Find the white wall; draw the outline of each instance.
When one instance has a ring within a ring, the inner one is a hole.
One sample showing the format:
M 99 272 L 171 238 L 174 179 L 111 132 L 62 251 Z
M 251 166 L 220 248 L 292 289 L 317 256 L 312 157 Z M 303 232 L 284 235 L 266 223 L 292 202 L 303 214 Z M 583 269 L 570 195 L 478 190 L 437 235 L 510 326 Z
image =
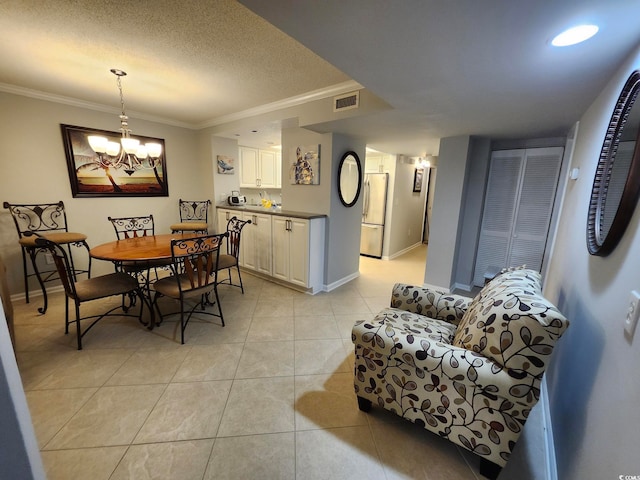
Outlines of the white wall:
M 325 255 L 326 266 L 325 273 L 325 283 L 329 289 L 344 283 L 359 275 L 359 252 L 363 198 L 362 193 L 353 207 L 346 208 L 340 201 L 337 186 L 338 167 L 343 155 L 348 151 L 354 151 L 360 159 L 364 168 L 365 143 L 344 135 L 333 135 L 332 149 L 333 176 L 329 181 L 333 184 L 330 200 L 331 207 L 326 230 L 327 240 Z
M 421 243 L 425 204 L 427 191 L 427 178 L 423 176 L 423 183 L 421 192 L 413 192 L 414 173 L 416 169 L 415 163 L 406 163 L 406 157 L 401 157 L 396 163 L 395 173 L 389 177 L 389 182 L 394 184 L 389 190 L 392 199 L 387 204 L 391 209 L 390 222 L 384 227 L 389 233 L 389 241 L 382 254 L 387 258 L 392 258 L 396 255 L 416 245 Z
M 640 207 L 636 209 L 627 231 L 615 251 L 606 258 L 591 256 L 587 252 L 585 230 L 590 193 L 597 162 L 609 119 L 620 90 L 631 72 L 640 67 L 640 49 L 637 49 L 626 64 L 617 73 L 580 120 L 572 166 L 581 168 L 579 180 L 568 184 L 561 214 L 555 248 L 551 258 L 545 293 L 560 309 L 571 322 L 554 355 L 553 363 L 547 374 L 558 467 L 558 479 L 601 479 L 640 474 L 638 457 L 640 410 L 637 403 L 640 396 L 640 337 L 640 330 L 636 331 L 636 339 L 630 340 L 624 337 L 623 326 L 630 290 L 640 290 Z
M 332 134 L 320 134 L 301 128 L 290 128 L 282 130 L 282 209 L 329 215 L 330 211 L 330 205 L 331 191 L 334 186 L 333 179 L 332 150 Z M 296 161 L 295 151 L 298 146 L 315 146 L 320 145 L 320 185 L 291 185 L 290 180 L 290 168 Z
M 227 205 L 226 199 L 230 195 L 232 191 L 239 191 L 239 158 L 238 145 L 236 140 L 213 136 L 206 133 L 203 135 L 207 137 L 211 152 L 209 156 L 212 160 L 213 180 L 213 190 L 211 197 L 214 206 L 213 209 L 214 226 L 218 224 L 217 219 L 217 212 L 216 205 Z M 235 159 L 235 166 L 233 174 L 221 174 L 217 172 L 217 165 L 216 163 L 218 154 Z M 215 192 L 215 199 L 213 193 L 213 192 Z
M 484 199 L 486 188 L 486 179 L 489 167 L 491 151 L 491 141 L 486 138 L 472 137 L 470 141 L 470 157 L 466 175 L 463 200 L 460 230 L 454 268 L 454 287 L 471 292 L 473 280 L 478 240 L 480 233 Z
M 452 284 L 454 264 L 456 252 L 456 240 L 458 235 L 463 196 L 464 185 L 470 142 L 470 136 L 461 136 L 445 138 L 441 140 L 439 152 L 437 181 L 435 188 L 432 218 L 432 224 L 430 229 L 429 250 L 425 272 L 425 284 L 449 290 Z
M 0 130 L 0 200 L 12 203 L 51 203 L 64 200 L 70 229 L 87 233 L 89 247 L 113 240 L 115 235 L 107 217 L 154 214 L 156 232 L 168 232 L 170 224 L 179 220 L 178 199 L 213 198 L 212 171 L 211 158 L 201 157 L 203 150 L 198 134 L 191 130 L 131 118 L 129 123 L 134 134 L 162 138 L 165 142 L 169 197 L 122 197 L 72 198 L 60 123 L 116 131 L 120 125 L 117 115 L 4 93 L 0 93 L 0 118 L 2 126 Z M 13 294 L 23 291 L 21 257 L 16 230 L 8 210 L 0 209 L 0 244 L 8 271 L 10 289 Z M 91 272 L 95 274 L 110 272 L 114 267 L 106 262 L 95 261 Z M 86 256 L 78 255 L 78 263 L 82 265 Z

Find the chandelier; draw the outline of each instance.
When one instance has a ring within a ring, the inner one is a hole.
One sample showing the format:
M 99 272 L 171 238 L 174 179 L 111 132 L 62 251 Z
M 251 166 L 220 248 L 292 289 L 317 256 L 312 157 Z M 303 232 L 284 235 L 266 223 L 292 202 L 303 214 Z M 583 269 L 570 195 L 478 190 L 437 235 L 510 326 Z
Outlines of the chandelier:
M 129 176 L 139 169 L 155 169 L 162 153 L 162 144 L 154 142 L 148 142 L 142 145 L 139 140 L 131 137 L 131 131 L 128 125 L 128 116 L 126 115 L 121 80 L 127 73 L 118 69 L 109 70 L 117 77 L 117 83 L 120 95 L 121 110 L 120 119 L 121 125 L 120 129 L 121 133 L 120 142 L 110 141 L 107 137 L 98 135 L 88 135 L 87 139 L 92 150 L 98 154 L 100 167 L 106 169 L 110 167 L 124 170 Z

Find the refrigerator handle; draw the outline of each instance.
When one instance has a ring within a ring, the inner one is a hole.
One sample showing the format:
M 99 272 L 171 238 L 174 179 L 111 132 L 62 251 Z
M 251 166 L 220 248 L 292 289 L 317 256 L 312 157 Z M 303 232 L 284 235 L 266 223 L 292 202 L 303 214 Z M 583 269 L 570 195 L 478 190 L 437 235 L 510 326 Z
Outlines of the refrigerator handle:
M 370 188 L 369 181 L 367 180 L 364 185 L 364 204 L 363 213 L 362 218 L 363 216 L 363 221 L 366 220 L 369 208 L 369 203 L 370 191 L 369 193 Z

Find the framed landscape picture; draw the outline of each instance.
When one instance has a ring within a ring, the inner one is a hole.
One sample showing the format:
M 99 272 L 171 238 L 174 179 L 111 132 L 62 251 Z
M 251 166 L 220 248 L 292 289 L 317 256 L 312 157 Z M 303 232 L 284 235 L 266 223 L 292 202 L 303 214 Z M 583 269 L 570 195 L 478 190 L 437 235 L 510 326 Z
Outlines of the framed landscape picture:
M 92 197 L 157 196 L 168 196 L 168 187 L 164 140 L 136 135 L 131 137 L 140 140 L 141 145 L 151 144 L 160 145 L 160 153 L 150 155 L 143 149 L 136 154 L 127 154 L 121 147 L 116 154 L 114 147 L 120 144 L 121 133 L 63 124 L 61 127 L 72 193 L 73 197 Z M 114 146 L 103 153 L 96 153 L 90 146 L 88 136 L 105 137 Z

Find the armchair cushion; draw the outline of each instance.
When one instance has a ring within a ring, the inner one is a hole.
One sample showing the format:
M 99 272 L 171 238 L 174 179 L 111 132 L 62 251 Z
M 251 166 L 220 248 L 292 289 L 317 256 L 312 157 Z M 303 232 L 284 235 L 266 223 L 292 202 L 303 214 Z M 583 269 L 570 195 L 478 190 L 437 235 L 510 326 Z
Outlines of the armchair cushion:
M 514 378 L 524 378 L 529 375 L 541 377 L 546 368 L 556 342 L 568 326 L 568 321 L 551 303 L 542 296 L 540 289 L 540 273 L 522 269 L 503 273 L 487 284 L 470 304 L 460 323 L 452 345 L 473 351 L 491 359 L 508 370 Z

